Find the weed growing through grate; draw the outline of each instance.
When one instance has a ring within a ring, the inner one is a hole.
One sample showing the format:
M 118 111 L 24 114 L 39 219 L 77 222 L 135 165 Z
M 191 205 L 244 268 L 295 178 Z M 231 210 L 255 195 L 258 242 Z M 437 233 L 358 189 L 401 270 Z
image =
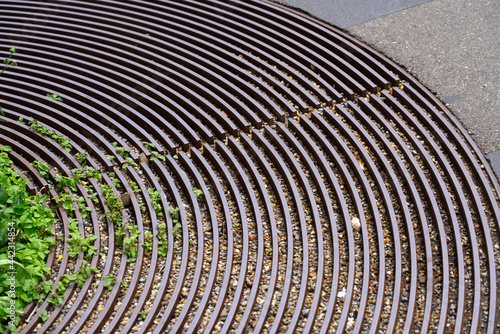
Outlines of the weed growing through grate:
M 198 201 L 202 200 L 203 192 L 201 189 L 193 188 L 193 191 Z
M 143 142 L 143 145 L 150 151 L 151 155 L 151 156 L 150 160 L 159 159 L 163 161 L 167 160 L 166 159 L 164 155 L 159 154 L 159 152 L 154 150 L 156 149 L 155 148 L 153 144 L 148 142 Z
M 127 257 L 127 262 L 131 263 L 134 262 L 138 254 L 138 239 L 140 235 L 141 232 L 138 230 L 137 226 L 130 226 L 128 227 L 129 237 L 124 238 L 123 242 L 125 247 L 125 248 L 124 252 L 127 253 L 128 259 Z
M 84 223 L 91 219 L 92 208 L 87 205 L 87 200 L 78 194 L 82 184 L 86 191 L 86 197 L 97 205 L 102 201 L 107 209 L 104 218 L 115 226 L 115 241 L 118 246 L 123 246 L 123 253 L 127 254 L 128 262 L 134 262 L 138 255 L 140 232 L 138 226 L 123 221 L 122 213 L 125 208 L 119 192 L 122 187 L 121 182 L 113 172 L 107 172 L 109 184 L 103 181 L 101 172 L 87 165 L 91 158 L 86 151 L 74 153 L 74 157 L 80 164 L 80 168 L 73 168 L 68 176 L 51 169 L 50 164 L 44 161 L 32 161 L 32 165 L 43 178 L 47 179 L 50 188 L 53 184 L 58 193 L 54 200 L 56 207 L 49 208 L 49 196 L 28 196 L 26 189 L 26 179 L 9 167 L 12 163 L 7 154 L 11 149 L 4 145 L 0 150 L 0 333 L 7 329 L 16 334 L 22 309 L 30 302 L 37 302 L 37 306 L 45 300 L 54 307 L 58 307 L 63 301 L 66 290 L 71 283 L 82 287 L 89 278 L 101 270 L 88 264 L 93 257 L 98 255 L 97 236 L 91 234 L 83 235 L 77 217 L 77 210 Z M 48 254 L 55 245 L 52 227 L 55 220 L 53 213 L 58 208 L 65 211 L 69 219 L 68 229 L 67 254 L 72 261 L 83 255 L 83 259 L 79 268 L 61 276 L 57 286 L 48 277 L 51 268 L 46 268 L 45 262 Z M 53 141 L 66 151 L 72 154 L 73 148 L 68 138 L 48 128 L 34 119 L 27 121 L 20 117 L 19 122 L 28 126 L 35 132 Z M 158 252 L 160 256 L 167 256 L 168 248 L 167 224 L 162 219 L 157 226 Z M 120 146 L 115 142 L 112 147 L 126 161 L 120 166 L 126 176 L 128 167 L 139 169 L 138 165 L 130 155 L 130 148 Z M 157 217 L 164 216 L 160 190 L 146 188 Z M 179 217 L 179 208 L 169 208 L 174 225 L 173 235 L 177 238 L 182 236 L 182 227 Z M 143 249 L 147 252 L 153 251 L 153 233 L 145 229 Z M 165 162 L 165 156 L 159 153 L 152 143 L 143 143 L 151 154 L 150 160 L 157 159 Z M 115 286 L 116 276 L 110 273 L 102 278 L 103 287 L 110 291 Z M 15 280 L 16 291 L 9 296 L 9 273 L 13 267 L 18 271 Z M 0 75 L 9 67 L 18 65 L 11 58 L 16 49 L 11 48 L 9 57 L 3 61 L 5 66 Z M 11 259 L 6 255 L 9 245 L 16 243 L 16 255 Z M 140 195 L 142 190 L 135 182 L 129 181 L 130 188 L 135 195 Z M 40 313 L 39 318 L 43 322 L 50 318 L 50 308 Z M 63 102 L 63 98 L 56 94 L 49 93 L 45 96 L 59 102 Z M 200 189 L 193 189 L 198 199 L 201 200 L 203 193 Z M 117 158 L 103 150 L 104 155 L 112 162 Z M 10 323 L 9 307 L 12 303 L 15 309 Z M 102 193 L 102 198 L 94 187 L 96 182 Z M 145 204 L 141 202 L 141 211 L 145 212 Z M 8 224 L 12 224 L 16 227 L 11 231 Z M 4 115 L 3 111 L 0 107 L 0 114 Z
M 82 286 L 89 275 L 97 272 L 97 268 L 90 267 L 87 261 L 83 260 L 80 268 L 71 274 L 62 275 L 56 288 L 52 288 L 53 282 L 44 280 L 51 270 L 44 265 L 50 250 L 55 244 L 52 227 L 55 218 L 48 204 L 49 196 L 38 193 L 34 196 L 29 196 L 26 189 L 27 180 L 11 168 L 12 163 L 7 152 L 11 151 L 10 146 L 1 146 L 0 151 L 0 318 L 0 333 L 8 329 L 13 333 L 18 333 L 17 328 L 23 308 L 32 301 L 41 301 L 46 298 L 49 303 L 55 306 L 61 303 L 67 287 L 72 281 Z M 88 219 L 91 209 L 85 205 L 85 200 L 82 196 L 76 198 L 71 194 L 61 190 L 55 202 L 67 211 L 70 218 L 69 230 L 70 236 L 68 245 L 69 257 L 77 257 L 82 252 L 86 258 L 92 258 L 98 249 L 94 244 L 97 237 L 93 235 L 83 236 L 79 233 L 74 213 L 78 207 L 83 219 Z M 77 191 L 76 183 L 91 177 L 97 178 L 98 174 L 91 167 L 84 170 L 72 170 L 76 177 L 70 177 L 59 174 L 54 174 L 57 189 L 67 188 L 74 192 Z M 36 132 L 51 139 L 67 151 L 71 152 L 72 146 L 67 138 L 47 128 L 34 119 L 26 123 L 21 117 L 20 123 L 28 125 Z M 32 165 L 46 180 L 51 177 L 49 163 L 42 161 L 33 161 Z M 11 59 L 16 49 L 11 47 L 9 56 L 3 61 L 5 65 L 0 74 L 9 68 L 18 64 Z M 43 322 L 49 317 L 46 309 L 39 316 Z M 62 98 L 55 94 L 46 94 L 50 98 L 62 102 Z M 82 163 L 86 159 L 86 155 L 81 154 L 75 158 Z M 5 114 L 0 107 L 0 115 Z
M 47 128 L 41 124 L 39 124 L 37 120 L 33 118 L 33 120 L 28 122 L 28 125 L 35 131 L 44 136 L 48 137 L 57 143 L 68 152 L 71 152 L 72 148 L 72 146 L 67 138 L 66 138 L 62 135 L 55 133 L 56 132 Z M 25 121 L 21 118 L 19 121 L 22 123 Z
M 172 220 L 174 224 L 173 234 L 175 238 L 181 238 L 182 236 L 182 224 L 180 223 L 179 212 L 179 207 L 169 207 L 169 211 L 171 215 Z
M 34 168 L 39 172 L 41 176 L 45 178 L 49 178 L 49 171 L 50 167 L 48 163 L 41 161 L 34 161 L 31 163 Z
M 8 329 L 13 333 L 17 333 L 17 326 L 24 306 L 34 300 L 41 299 L 36 287 L 44 280 L 50 269 L 45 266 L 45 261 L 55 241 L 52 237 L 53 233 L 52 226 L 55 217 L 52 212 L 47 206 L 48 196 L 37 194 L 33 196 L 29 196 L 26 189 L 26 180 L 9 166 L 13 164 L 8 155 L 11 150 L 10 146 L 1 146 L 0 151 L 0 333 Z
M 103 286 L 109 290 L 107 291 L 111 291 L 112 290 L 114 285 L 116 281 L 116 276 L 112 274 L 108 274 L 103 277 Z
M 63 101 L 63 99 L 59 96 L 56 94 L 51 93 L 47 93 L 46 97 L 48 97 L 56 101 L 64 102 Z
M 126 162 L 122 165 L 122 169 L 125 169 L 130 166 L 134 168 L 138 168 L 138 164 L 129 156 L 130 152 L 130 149 L 125 147 L 118 146 L 118 142 L 113 142 L 113 144 L 112 144 L 116 151 L 118 153 L 124 158 Z
M 83 151 L 75 154 L 75 158 L 82 166 L 86 166 L 87 156 L 88 158 L 88 153 L 84 151 Z

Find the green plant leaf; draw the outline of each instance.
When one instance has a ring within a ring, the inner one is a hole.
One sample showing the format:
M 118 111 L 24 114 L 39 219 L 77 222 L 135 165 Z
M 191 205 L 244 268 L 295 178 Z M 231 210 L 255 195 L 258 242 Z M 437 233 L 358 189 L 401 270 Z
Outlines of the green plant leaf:
M 0 204 L 5 205 L 7 203 L 8 197 L 7 189 L 2 185 L 0 185 Z
M 109 292 L 111 290 L 112 290 L 116 280 L 116 276 L 111 274 L 108 274 L 104 276 L 103 281 L 103 286 L 107 288 Z
M 8 230 L 4 224 L 0 222 L 0 247 L 4 245 L 7 242 L 8 238 Z
M 13 263 L 22 268 L 26 268 L 20 263 L 15 261 L 12 261 L 8 259 L 3 259 L 1 260 L 0 261 L 0 266 L 5 265 L 11 265 L 9 264 Z
M 49 317 L 47 313 L 47 310 L 44 310 L 39 316 L 43 323 L 44 322 L 49 318 L 47 317 Z
M 47 93 L 47 95 L 46 96 L 56 101 L 64 102 L 63 101 L 63 99 L 56 94 L 51 93 Z

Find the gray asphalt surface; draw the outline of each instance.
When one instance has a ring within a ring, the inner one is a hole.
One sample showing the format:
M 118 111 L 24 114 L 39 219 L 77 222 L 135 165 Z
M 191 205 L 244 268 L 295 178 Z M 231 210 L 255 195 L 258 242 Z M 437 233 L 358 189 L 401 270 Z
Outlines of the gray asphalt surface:
M 338 27 L 343 28 L 351 26 L 392 13 L 429 1 L 430 0 L 373 0 L 369 1 L 363 0 L 351 0 L 347 1 L 343 0 L 283 0 L 287 5 L 301 9 L 307 12 L 311 15 L 322 19 Z
M 345 29 L 350 33 L 371 46 L 404 67 L 415 77 L 438 96 L 464 125 L 489 161 L 500 179 L 500 0 L 435 0 L 431 1 L 407 0 L 368 1 L 358 0 L 350 1 L 328 0 L 283 0 L 288 5 L 299 8 L 318 18 Z

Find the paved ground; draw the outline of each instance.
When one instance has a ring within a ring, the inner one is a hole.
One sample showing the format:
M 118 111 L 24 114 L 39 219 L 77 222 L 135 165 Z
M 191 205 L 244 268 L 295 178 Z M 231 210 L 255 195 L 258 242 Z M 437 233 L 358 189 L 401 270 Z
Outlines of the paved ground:
M 286 4 L 299 8 L 321 19 L 344 29 L 373 47 L 404 67 L 440 98 L 459 119 L 472 136 L 500 178 L 500 0 L 434 0 L 430 1 L 418 0 L 376 0 L 368 2 L 363 0 L 344 1 L 338 0 L 283 0 Z
M 430 0 L 373 0 L 369 1 L 363 0 L 352 0 L 348 1 L 342 0 L 283 0 L 283 2 L 290 6 L 302 9 L 311 15 L 322 19 L 336 26 L 344 29 L 351 26 L 411 7 L 426 2 Z

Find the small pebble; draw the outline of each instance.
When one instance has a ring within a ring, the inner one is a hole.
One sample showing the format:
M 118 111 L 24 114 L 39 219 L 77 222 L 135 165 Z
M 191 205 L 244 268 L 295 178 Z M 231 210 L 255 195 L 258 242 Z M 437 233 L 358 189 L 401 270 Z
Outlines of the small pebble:
M 128 207 L 129 206 L 131 202 L 129 193 L 125 193 L 121 195 L 121 201 L 123 202 L 123 206 L 126 207 Z
M 149 161 L 147 157 L 144 153 L 141 153 L 140 156 L 140 163 L 148 163 Z
M 352 227 L 355 232 L 359 232 L 359 231 L 361 228 L 361 224 L 359 218 L 355 217 L 351 220 Z

